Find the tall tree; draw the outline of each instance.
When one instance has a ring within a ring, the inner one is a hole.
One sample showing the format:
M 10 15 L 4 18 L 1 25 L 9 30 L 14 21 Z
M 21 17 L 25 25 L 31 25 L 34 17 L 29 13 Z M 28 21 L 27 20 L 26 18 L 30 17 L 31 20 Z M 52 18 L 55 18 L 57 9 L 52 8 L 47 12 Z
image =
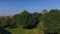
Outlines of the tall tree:
M 43 18 L 44 26 L 47 32 L 52 32 L 50 33 L 59 32 L 60 26 L 60 11 L 58 10 L 50 10 L 50 12 L 44 15 Z
M 19 23 L 21 25 L 25 25 L 29 19 L 30 14 L 27 10 L 23 10 L 25 11 L 21 12 L 21 14 L 16 14 L 14 17 L 15 22 L 16 20 L 16 23 Z

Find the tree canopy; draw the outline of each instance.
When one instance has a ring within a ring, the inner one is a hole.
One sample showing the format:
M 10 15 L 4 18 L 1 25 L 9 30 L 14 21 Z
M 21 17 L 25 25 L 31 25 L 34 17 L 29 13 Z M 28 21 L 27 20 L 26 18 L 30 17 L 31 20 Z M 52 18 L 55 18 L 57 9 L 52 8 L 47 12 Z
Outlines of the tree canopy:
M 60 32 L 60 10 L 50 10 L 48 13 L 43 16 L 44 27 L 45 27 L 47 31 L 52 33 L 56 32 Z

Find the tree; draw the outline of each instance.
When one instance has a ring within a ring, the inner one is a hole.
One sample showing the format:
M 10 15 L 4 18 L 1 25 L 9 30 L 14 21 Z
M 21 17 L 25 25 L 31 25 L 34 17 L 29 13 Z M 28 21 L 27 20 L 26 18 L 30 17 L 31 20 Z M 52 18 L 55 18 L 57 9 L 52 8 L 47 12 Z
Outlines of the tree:
M 3 28 L 6 24 L 6 18 L 2 18 L 4 17 L 0 18 L 0 27 L 2 27 Z
M 23 10 L 25 11 L 21 12 L 21 14 L 17 14 L 13 16 L 15 17 L 13 17 L 16 23 L 18 23 L 20 25 L 24 25 L 28 22 L 30 14 L 27 10 Z
M 26 10 L 25 10 L 19 14 L 14 15 L 13 17 L 14 21 L 20 25 L 22 25 L 25 29 L 25 27 L 28 28 L 34 28 L 36 25 L 37 27 L 37 25 L 39 22 L 41 18 L 41 15 L 43 14 L 35 12 L 34 13 L 30 13 Z
M 53 33 L 58 32 L 59 32 L 60 26 L 60 11 L 58 10 L 50 10 L 50 12 L 44 15 L 43 18 L 44 26 L 47 32 Z
M 49 12 L 47 11 L 49 10 L 44 9 L 43 11 L 42 9 L 42 15 L 43 15 Z
M 30 29 L 37 28 L 37 26 L 40 21 L 41 17 L 42 14 L 40 13 L 34 12 L 34 14 L 33 12 L 29 18 L 28 22 L 25 26 L 25 28 Z

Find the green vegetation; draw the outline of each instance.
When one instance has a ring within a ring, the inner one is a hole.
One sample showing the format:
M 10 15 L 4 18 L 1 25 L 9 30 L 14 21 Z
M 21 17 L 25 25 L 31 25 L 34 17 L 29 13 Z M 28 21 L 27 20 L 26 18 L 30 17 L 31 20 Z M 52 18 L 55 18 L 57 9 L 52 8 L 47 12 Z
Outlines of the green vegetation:
M 50 12 L 44 15 L 43 18 L 44 26 L 47 30 L 46 31 L 51 33 L 55 33 L 53 32 L 58 33 L 60 32 L 59 28 L 60 30 L 60 10 L 50 10 Z
M 0 18 L 0 28 L 3 28 L 7 30 L 13 34 L 60 34 L 60 10 L 55 9 L 57 10 L 52 10 L 48 11 L 44 9 L 42 12 L 43 13 L 36 13 L 38 12 L 30 13 L 26 10 L 25 10 L 19 14 L 15 14 L 15 15 L 11 17 L 13 18 L 9 17 L 5 18 Z

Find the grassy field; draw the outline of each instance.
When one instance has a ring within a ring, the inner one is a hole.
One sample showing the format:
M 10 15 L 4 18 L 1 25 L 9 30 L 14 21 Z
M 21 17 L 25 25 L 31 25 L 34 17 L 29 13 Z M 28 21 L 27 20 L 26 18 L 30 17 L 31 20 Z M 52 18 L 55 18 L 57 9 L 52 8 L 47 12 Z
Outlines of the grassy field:
M 4 28 L 13 34 L 44 34 L 42 32 L 44 31 L 37 29 L 39 28 L 35 29 L 29 29 L 31 30 L 23 29 L 22 27 L 18 27 L 13 29 L 8 28 Z

